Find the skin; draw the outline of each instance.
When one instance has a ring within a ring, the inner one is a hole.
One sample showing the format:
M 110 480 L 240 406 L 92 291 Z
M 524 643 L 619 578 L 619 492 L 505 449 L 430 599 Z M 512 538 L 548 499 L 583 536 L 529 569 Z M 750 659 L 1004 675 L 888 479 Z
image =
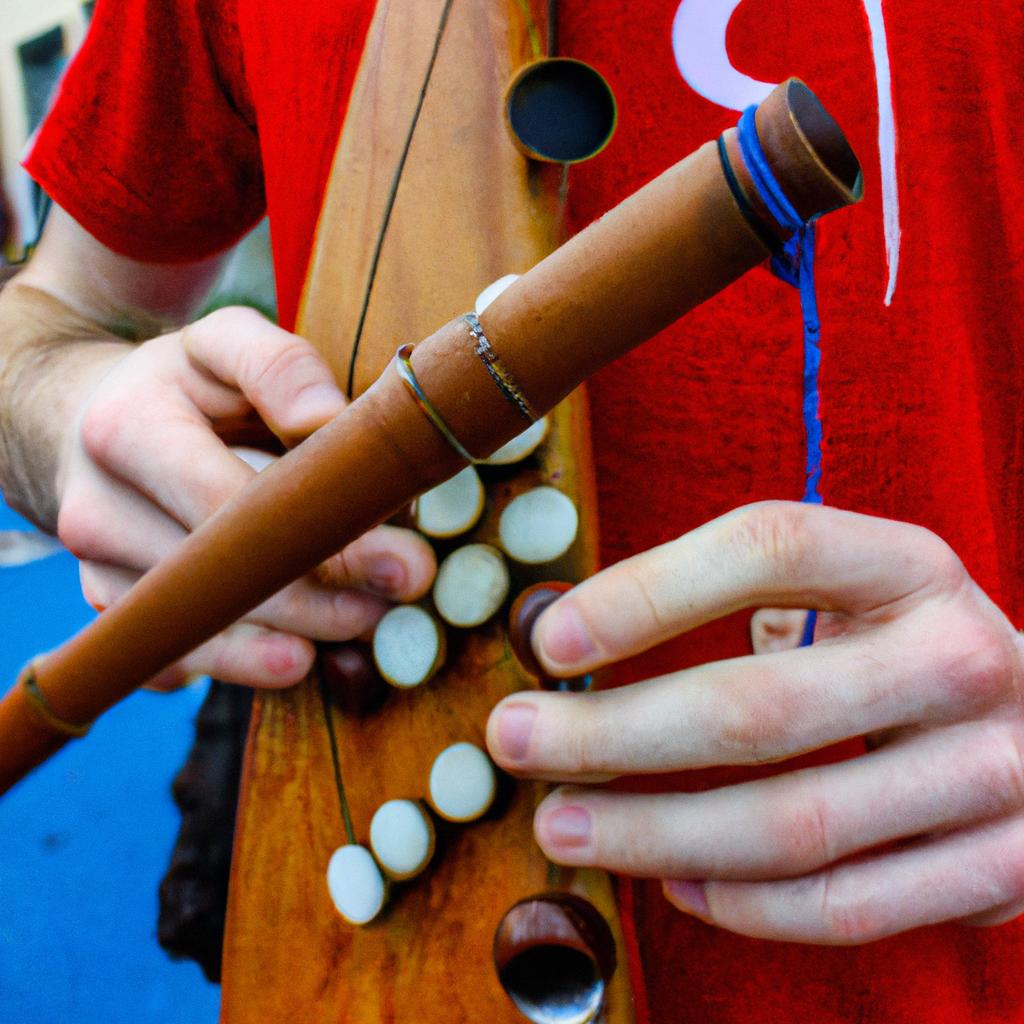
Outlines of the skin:
M 145 572 L 251 480 L 255 472 L 228 448 L 225 439 L 243 423 L 290 447 L 338 413 L 346 402 L 324 361 L 309 344 L 244 308 L 228 308 L 188 323 L 219 271 L 218 259 L 182 265 L 141 264 L 107 249 L 60 209 L 53 210 L 33 261 L 0 292 L 0 477 L 7 501 L 46 529 L 53 530 L 80 560 L 83 595 L 97 609 L 112 605 Z M 200 673 L 255 686 L 286 686 L 301 680 L 311 667 L 315 641 L 344 641 L 367 633 L 393 600 L 415 600 L 429 589 L 436 566 L 430 545 L 411 531 L 381 526 L 362 537 L 306 578 L 289 586 L 236 624 L 151 681 L 155 687 L 173 687 Z
M 1024 911 L 1024 641 L 941 539 L 920 527 L 832 509 L 787 503 L 765 503 L 741 508 L 661 547 L 615 565 L 567 593 L 539 617 L 533 635 L 534 652 L 553 676 L 574 676 L 618 661 L 743 607 L 768 608 L 754 618 L 755 655 L 692 668 L 616 690 L 584 694 L 527 692 L 505 699 L 489 718 L 487 743 L 500 766 L 518 775 L 565 782 L 540 805 L 534 821 L 537 840 L 552 860 L 663 879 L 665 894 L 679 909 L 738 933 L 762 938 L 825 944 L 859 944 L 926 924 L 954 920 L 983 926 L 1004 922 Z M 776 762 L 853 737 L 866 737 L 865 752 L 838 764 L 784 771 L 775 777 L 693 794 L 630 794 L 603 790 L 595 781 L 621 775 Z M 806 607 L 820 610 L 815 644 L 797 650 L 805 613 Z

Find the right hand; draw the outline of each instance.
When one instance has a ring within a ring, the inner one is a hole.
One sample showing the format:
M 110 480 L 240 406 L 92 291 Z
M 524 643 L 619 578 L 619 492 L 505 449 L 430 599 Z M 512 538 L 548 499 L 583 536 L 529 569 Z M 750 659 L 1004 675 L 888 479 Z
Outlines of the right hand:
M 287 446 L 298 442 L 341 411 L 346 403 L 325 362 L 306 341 L 277 327 L 252 310 L 228 307 L 175 332 L 159 336 L 112 358 L 110 367 L 86 401 L 65 441 L 59 468 L 59 537 L 80 560 L 84 598 L 98 610 L 112 605 L 148 570 L 251 480 L 255 472 L 218 437 L 218 427 L 255 414 Z M 367 632 L 387 609 L 389 600 L 411 601 L 426 592 L 432 581 L 436 564 L 430 544 L 413 532 L 383 525 L 364 535 L 311 575 L 287 587 L 237 623 L 150 681 L 151 687 L 172 688 L 194 675 L 211 674 L 222 680 L 266 687 L 288 686 L 304 677 L 313 662 L 313 641 L 346 641 Z

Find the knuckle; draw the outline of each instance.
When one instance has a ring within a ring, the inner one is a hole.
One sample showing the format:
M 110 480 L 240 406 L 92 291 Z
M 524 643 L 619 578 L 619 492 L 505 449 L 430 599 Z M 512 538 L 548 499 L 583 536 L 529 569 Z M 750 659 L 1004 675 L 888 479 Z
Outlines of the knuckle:
M 323 375 L 323 364 L 310 345 L 300 338 L 281 332 L 269 344 L 254 352 L 248 369 L 246 390 L 250 398 L 263 399 L 274 397 L 279 393 L 282 385 L 286 383 L 290 390 L 299 390 Z
M 334 554 L 329 560 L 330 578 L 334 586 L 341 587 L 352 585 L 360 579 L 359 573 L 361 564 L 359 541 Z
M 330 623 L 320 626 L 316 633 L 329 632 L 329 639 L 341 641 L 346 641 L 357 637 L 373 627 L 386 610 L 387 604 L 357 590 L 347 589 L 330 596 Z
M 829 941 L 839 945 L 854 945 L 868 942 L 883 934 L 878 916 L 865 901 L 855 893 L 844 892 L 833 871 L 826 871 L 820 884 L 822 889 L 820 915 L 825 934 Z
M 1002 702 L 1019 689 L 1021 668 L 1015 640 L 1007 629 L 976 614 L 962 614 L 954 617 L 945 616 L 942 622 L 939 642 L 942 661 L 940 672 L 944 693 L 956 711 L 981 709 Z
M 758 559 L 772 566 L 782 575 L 788 575 L 801 567 L 806 545 L 805 508 L 797 503 L 781 501 L 768 501 L 747 506 L 739 512 L 735 525 L 733 539 L 743 554 L 752 554 Z
M 799 701 L 793 697 L 773 670 L 762 666 L 755 670 L 750 667 L 747 671 L 747 679 L 750 685 L 725 698 L 715 707 L 714 712 L 719 722 L 719 740 L 723 748 L 723 755 L 735 764 L 760 764 L 773 762 L 786 754 L 788 738 L 798 733 Z
M 658 590 L 657 581 L 657 568 L 653 560 L 641 559 L 636 562 L 627 577 L 630 594 L 625 597 L 648 621 L 647 629 L 653 634 L 660 634 L 668 628 L 669 624 L 655 597 Z
M 788 872 L 794 873 L 810 871 L 831 863 L 837 859 L 838 854 L 835 838 L 835 829 L 828 803 L 820 794 L 815 785 L 807 785 L 804 792 L 788 813 L 780 815 L 773 827 L 773 839 Z
M 236 680 L 244 674 L 243 670 L 248 667 L 236 648 L 236 644 L 229 631 L 217 637 L 202 648 L 200 657 L 196 666 L 189 666 L 196 671 L 208 671 L 215 679 Z M 253 672 L 250 667 L 249 674 Z
M 310 604 L 308 591 L 301 580 L 286 587 L 275 595 L 270 604 L 271 615 L 267 625 L 272 628 L 283 629 L 299 632 L 310 618 Z
M 600 799 L 587 801 L 584 794 L 583 801 L 588 804 L 594 822 L 591 862 L 634 876 L 670 875 L 686 871 L 687 866 L 677 847 L 669 839 L 671 830 L 664 807 L 633 805 L 625 812 L 613 803 L 607 804 Z M 566 791 L 566 798 L 573 798 L 574 792 L 571 788 Z
M 186 527 L 194 528 L 214 514 L 218 509 L 229 501 L 243 486 L 217 478 L 198 475 L 182 487 L 181 496 L 186 501 L 178 505 L 189 510 L 187 516 L 183 510 L 179 515 Z M 194 516 L 195 522 L 191 522 Z
M 960 589 L 969 579 L 967 572 L 959 557 L 950 545 L 937 534 L 921 526 L 908 525 L 908 538 L 912 538 L 913 547 L 918 563 L 927 569 L 927 581 L 931 589 L 944 593 L 953 593 Z
M 252 330 L 268 323 L 256 310 L 245 306 L 224 306 L 210 313 L 187 328 L 189 334 L 201 331 L 215 337 Z
M 203 317 L 183 327 L 177 336 L 181 349 L 190 360 L 199 364 L 204 364 L 208 353 L 224 345 L 225 339 L 238 338 L 247 339 L 257 332 L 265 330 L 268 323 L 259 312 L 248 307 L 238 306 L 226 306 L 215 310 Z M 232 345 L 225 350 L 230 353 L 236 350 Z
M 360 576 L 360 571 L 364 564 L 363 558 L 358 546 L 361 542 L 357 542 L 331 556 L 314 570 L 313 577 L 317 583 L 331 590 L 349 589 L 360 584 L 365 578 L 365 569 Z
M 997 741 L 992 745 L 998 752 L 993 767 L 982 772 L 980 779 L 980 808 L 986 817 L 1003 814 L 1024 808 L 1024 747 L 1019 736 L 1011 733 L 1001 741 Z
M 71 492 L 65 498 L 58 513 L 57 534 L 62 543 L 79 559 L 90 558 L 98 560 L 105 550 L 106 544 L 106 519 L 96 500 L 85 492 Z
M 137 408 L 133 413 L 129 402 L 113 398 L 93 401 L 82 414 L 79 431 L 80 440 L 87 455 L 94 462 L 100 465 L 108 465 L 116 460 L 123 446 L 126 429 L 126 425 L 132 421 L 132 416 L 137 414 Z

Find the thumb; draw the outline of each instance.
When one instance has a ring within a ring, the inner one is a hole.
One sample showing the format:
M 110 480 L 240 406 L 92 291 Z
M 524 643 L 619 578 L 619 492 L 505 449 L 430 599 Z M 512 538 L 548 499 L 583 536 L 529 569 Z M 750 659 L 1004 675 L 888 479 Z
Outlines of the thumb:
M 309 342 L 276 326 L 254 310 L 242 307 L 225 307 L 192 324 L 182 332 L 182 345 L 191 363 L 241 392 L 271 429 L 286 443 L 293 443 L 308 435 L 339 413 L 347 403 L 328 365 Z

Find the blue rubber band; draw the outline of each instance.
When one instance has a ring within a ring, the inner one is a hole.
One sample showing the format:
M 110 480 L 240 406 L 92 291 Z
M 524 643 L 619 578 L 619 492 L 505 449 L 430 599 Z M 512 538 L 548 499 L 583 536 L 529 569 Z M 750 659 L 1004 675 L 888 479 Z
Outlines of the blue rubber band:
M 756 106 L 750 106 L 743 112 L 738 125 L 738 135 L 741 152 L 755 186 L 769 212 L 783 228 L 792 232 L 791 238 L 771 260 L 772 271 L 782 280 L 799 290 L 804 330 L 803 402 L 802 411 L 806 446 L 804 503 L 823 504 L 820 489 L 822 466 L 822 427 L 820 414 L 819 377 L 821 359 L 819 319 L 814 280 L 815 218 L 804 221 L 788 199 L 772 172 L 758 138 L 755 119 Z M 817 614 L 811 610 L 804 628 L 801 646 L 808 646 L 812 641 Z

